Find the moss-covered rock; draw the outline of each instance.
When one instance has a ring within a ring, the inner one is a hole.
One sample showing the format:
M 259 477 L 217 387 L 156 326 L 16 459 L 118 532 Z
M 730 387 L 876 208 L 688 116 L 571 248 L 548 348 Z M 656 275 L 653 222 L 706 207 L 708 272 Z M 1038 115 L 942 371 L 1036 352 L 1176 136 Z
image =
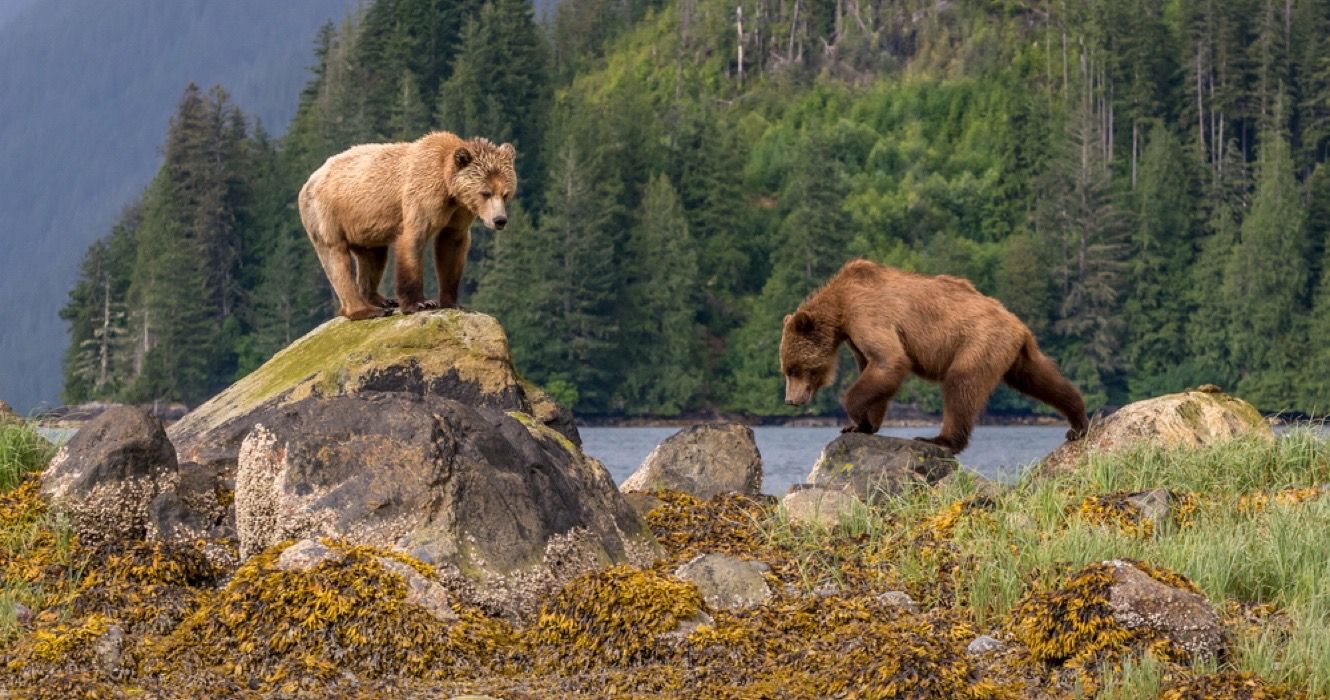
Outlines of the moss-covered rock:
M 1273 432 L 1269 424 L 1251 404 L 1208 387 L 1162 396 L 1129 404 L 1093 424 L 1087 436 L 1081 440 L 1065 443 L 1046 456 L 1036 468 L 1036 474 L 1050 476 L 1071 471 L 1089 454 L 1102 454 L 1146 441 L 1160 445 L 1198 448 L 1227 441 L 1239 436 L 1255 436 L 1273 439 Z
M 577 444 L 581 444 L 571 413 L 515 373 L 504 328 L 491 316 L 452 309 L 352 322 L 341 318 L 326 322 L 285 348 L 256 370 L 186 415 L 168 430 L 183 464 L 191 462 L 212 466 L 223 474 L 233 470 L 241 442 L 252 427 L 287 406 L 303 399 L 393 393 L 449 398 L 474 407 L 523 412 Z

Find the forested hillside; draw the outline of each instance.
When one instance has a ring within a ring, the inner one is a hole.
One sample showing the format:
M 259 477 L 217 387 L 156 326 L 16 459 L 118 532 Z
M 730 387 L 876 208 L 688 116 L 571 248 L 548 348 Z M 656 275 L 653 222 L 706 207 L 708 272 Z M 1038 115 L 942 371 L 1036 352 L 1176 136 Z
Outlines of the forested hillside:
M 1269 410 L 1314 413 L 1330 410 L 1330 170 L 1330 3 L 1309 0 L 1089 0 L 1077 2 L 986 0 L 739 0 L 563 0 L 542 27 L 527 0 L 379 0 L 316 39 L 317 68 L 286 136 L 270 139 L 220 90 L 187 89 L 165 141 L 165 163 L 136 206 L 88 254 L 63 316 L 72 323 L 64 397 L 199 402 L 332 313 L 331 296 L 294 212 L 294 193 L 323 158 L 357 142 L 414 137 L 434 127 L 517 145 L 521 200 L 505 232 L 477 231 L 464 304 L 499 316 L 510 335 L 519 369 L 584 414 L 674 414 L 701 409 L 783 414 L 776 352 L 782 316 L 848 259 L 859 255 L 918 271 L 963 275 L 1021 315 L 1094 407 L 1212 381 Z M 917 382 L 899 398 L 935 409 L 936 390 Z M 1028 411 L 1029 404 L 1004 391 L 989 408 Z M 834 411 L 837 389 L 823 392 L 813 410 Z
M 77 274 L 79 254 L 106 231 L 121 210 L 151 178 L 161 159 L 162 134 L 182 89 L 189 80 L 223 81 L 252 114 L 277 132 L 283 131 L 295 109 L 298 92 L 308 76 L 310 36 L 326 19 L 342 17 L 359 0 L 115 0 L 0 0 L 0 359 L 0 397 L 25 412 L 37 405 L 55 403 L 61 388 L 61 354 L 69 337 L 58 313 Z

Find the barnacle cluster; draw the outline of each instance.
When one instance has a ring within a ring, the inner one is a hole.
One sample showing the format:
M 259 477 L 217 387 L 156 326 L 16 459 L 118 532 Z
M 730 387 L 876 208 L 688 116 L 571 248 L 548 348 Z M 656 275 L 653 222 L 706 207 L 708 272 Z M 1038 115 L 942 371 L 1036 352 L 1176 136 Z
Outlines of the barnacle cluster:
M 1165 688 L 1160 695 L 1159 700 L 1295 700 L 1302 696 L 1281 685 L 1271 684 L 1250 673 L 1225 672 L 1194 677 Z

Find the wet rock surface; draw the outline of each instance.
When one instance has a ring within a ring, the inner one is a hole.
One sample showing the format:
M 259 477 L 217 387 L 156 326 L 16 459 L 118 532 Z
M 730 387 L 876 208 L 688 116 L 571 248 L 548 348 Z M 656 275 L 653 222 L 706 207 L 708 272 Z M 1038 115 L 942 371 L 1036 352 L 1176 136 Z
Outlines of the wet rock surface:
M 824 448 L 807 479 L 807 483 L 825 486 L 844 486 L 861 499 L 871 500 L 882 495 L 896 494 L 907 488 L 935 483 L 955 470 L 957 464 L 949 451 L 941 447 L 918 441 L 848 432 L 838 437 Z
M 745 425 L 730 423 L 705 423 L 685 429 L 666 439 L 651 452 L 641 465 L 620 487 L 622 491 L 653 491 L 663 489 L 681 491 L 702 498 L 729 492 L 756 494 L 760 492 L 762 480 L 762 462 L 752 429 Z

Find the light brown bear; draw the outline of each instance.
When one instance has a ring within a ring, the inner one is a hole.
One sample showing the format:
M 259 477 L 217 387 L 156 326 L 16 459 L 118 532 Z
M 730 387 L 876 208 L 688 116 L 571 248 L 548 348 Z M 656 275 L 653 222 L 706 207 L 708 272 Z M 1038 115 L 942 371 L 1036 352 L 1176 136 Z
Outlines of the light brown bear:
M 412 142 L 358 145 L 331 157 L 312 174 L 299 193 L 300 217 L 340 303 L 339 314 L 353 320 L 388 315 L 395 304 L 406 314 L 435 307 L 457 307 L 459 287 L 471 239 L 469 230 L 476 217 L 492 230 L 502 230 L 507 223 L 506 204 L 516 192 L 515 151 L 511 143 L 498 146 L 483 138 L 465 140 L 449 132 L 432 132 Z M 422 255 L 432 239 L 439 286 L 439 301 L 424 299 Z M 394 253 L 396 301 L 384 298 L 378 291 L 390 246 Z
M 930 276 L 906 272 L 863 259 L 846 263 L 826 284 L 801 304 L 796 312 L 785 317 L 780 350 L 781 369 L 786 379 L 786 404 L 801 405 L 811 400 L 815 391 L 833 380 L 839 343 L 848 343 L 861 372 L 841 401 L 851 423 L 843 432 L 876 433 L 881 426 L 888 403 L 909 373 L 942 384 L 944 408 L 943 425 L 939 436 L 919 439 L 959 452 L 967 446 L 975 420 L 999 381 L 1058 410 L 1070 423 L 1067 440 L 1080 439 L 1088 427 L 1083 398 L 1038 346 L 1029 328 L 995 299 L 982 294 L 967 280 L 944 275 Z

